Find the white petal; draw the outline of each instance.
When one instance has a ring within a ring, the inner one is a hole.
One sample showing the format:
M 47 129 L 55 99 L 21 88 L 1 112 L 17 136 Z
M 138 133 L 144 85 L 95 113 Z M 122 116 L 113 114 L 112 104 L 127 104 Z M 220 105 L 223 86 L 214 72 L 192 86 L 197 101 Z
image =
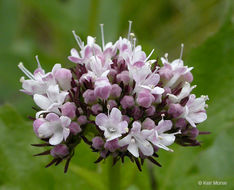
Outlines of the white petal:
M 128 147 L 127 150 L 128 148 L 128 150 L 133 156 L 138 157 L 139 157 L 139 153 L 138 148 L 136 144 L 136 143 L 131 142 Z
M 168 146 L 174 143 L 175 139 L 175 135 L 173 134 L 161 134 L 159 138 L 161 140 L 159 142 L 164 145 L 167 146 Z
M 60 130 L 55 133 L 54 134 L 49 140 L 49 143 L 52 145 L 56 145 L 62 142 L 63 140 L 63 131 Z
M 101 113 L 96 116 L 96 120 L 95 121 L 96 125 L 100 126 L 104 126 L 105 124 L 108 120 L 108 118 L 105 114 Z
M 137 141 L 138 146 L 142 153 L 146 156 L 151 156 L 152 155 L 154 151 L 152 145 L 146 140 L 142 141 L 144 142 L 139 142 Z
M 150 91 L 152 92 L 150 93 L 155 94 L 163 94 L 164 93 L 164 89 L 159 87 L 156 87 Z
M 126 146 L 126 145 L 130 144 L 130 143 L 132 136 L 131 135 L 127 135 L 127 136 L 120 140 L 119 141 L 118 143 L 120 147 Z
M 114 108 L 111 110 L 110 117 L 113 122 L 119 123 L 121 121 L 122 117 L 122 115 L 119 109 L 115 108 Z
M 62 116 L 60 117 L 61 123 L 61 125 L 64 127 L 68 127 L 70 125 L 71 121 L 72 120 L 68 117 L 66 116 Z
M 38 136 L 41 138 L 46 138 L 50 137 L 53 133 L 54 132 L 52 127 L 51 126 L 49 122 L 46 122 L 41 125 L 40 126 L 38 129 Z
M 36 94 L 33 96 L 34 101 L 40 108 L 45 110 L 48 109 L 51 104 L 50 100 L 46 97 L 42 95 Z
M 206 120 L 207 118 L 207 116 L 205 112 L 199 112 L 197 113 L 189 113 L 188 117 L 195 123 L 200 123 Z
M 70 133 L 70 129 L 68 128 L 64 128 L 63 131 L 63 138 L 66 142 L 66 140 Z

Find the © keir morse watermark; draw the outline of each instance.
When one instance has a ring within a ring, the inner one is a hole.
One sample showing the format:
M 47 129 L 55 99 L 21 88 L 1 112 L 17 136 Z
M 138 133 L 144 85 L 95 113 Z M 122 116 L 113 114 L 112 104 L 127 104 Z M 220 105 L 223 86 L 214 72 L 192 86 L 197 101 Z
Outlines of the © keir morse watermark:
M 203 186 L 201 185 L 206 186 L 214 186 L 212 185 L 219 186 L 224 186 L 228 185 L 228 182 L 223 180 L 198 180 L 198 182 L 197 182 L 199 186 Z

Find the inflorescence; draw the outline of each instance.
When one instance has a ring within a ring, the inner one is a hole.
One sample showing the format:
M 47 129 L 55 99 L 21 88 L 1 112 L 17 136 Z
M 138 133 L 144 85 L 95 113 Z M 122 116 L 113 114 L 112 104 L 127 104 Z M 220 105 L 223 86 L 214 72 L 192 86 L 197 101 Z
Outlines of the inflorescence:
M 161 59 L 161 64 L 156 60 L 150 60 L 153 51 L 147 56 L 140 45 L 137 45 L 135 36 L 131 31 L 131 21 L 129 21 L 129 30 L 127 39 L 121 37 L 114 43 L 105 43 L 103 25 L 101 25 L 102 47 L 95 43 L 95 37 L 88 36 L 86 45 L 73 30 L 73 34 L 80 50 L 71 49 L 71 55 L 67 58 L 76 65 L 70 69 L 62 68 L 60 64 L 55 64 L 51 72 L 46 73 L 42 68 L 36 55 L 38 67 L 33 74 L 25 68 L 21 62 L 18 66 L 29 79 L 21 78 L 23 92 L 32 96 L 34 101 L 38 108 L 34 119 L 33 128 L 36 136 L 45 142 L 41 144 L 33 144 L 33 146 L 48 147 L 48 150 L 36 155 L 50 155 L 54 158 L 46 167 L 66 160 L 65 173 L 77 146 L 82 141 L 88 144 L 92 151 L 96 152 L 100 155 L 95 162 L 96 164 L 109 156 L 113 157 L 113 164 L 120 160 L 123 162 L 126 157 L 136 164 L 140 171 L 145 159 L 149 160 L 155 164 L 161 166 L 156 160 L 158 149 L 174 152 L 169 146 L 174 143 L 184 146 L 196 146 L 200 145 L 196 138 L 199 134 L 204 134 L 208 132 L 199 132 L 197 125 L 206 120 L 206 104 L 207 96 L 196 97 L 191 91 L 196 87 L 189 84 L 193 81 L 192 67 L 185 67 L 182 59 L 183 49 L 183 43 L 179 59 L 169 62 L 167 53 Z

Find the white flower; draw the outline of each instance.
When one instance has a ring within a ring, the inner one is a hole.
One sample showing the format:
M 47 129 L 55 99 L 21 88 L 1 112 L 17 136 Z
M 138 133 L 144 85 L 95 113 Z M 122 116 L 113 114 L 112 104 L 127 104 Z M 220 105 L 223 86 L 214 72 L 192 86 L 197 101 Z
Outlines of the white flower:
M 182 88 L 180 93 L 178 95 L 170 94 L 168 92 L 167 96 L 168 95 L 171 102 L 174 103 L 179 103 L 183 98 L 187 97 L 190 93 L 196 86 L 197 85 L 191 86 L 190 87 L 190 83 L 186 82 L 185 82 Z
M 40 64 L 37 65 L 39 65 L 37 69 L 33 72 L 35 73 L 33 74 L 28 70 L 24 67 L 23 63 L 19 63 L 18 67 L 19 67 L 29 79 L 25 80 L 25 78 L 23 77 L 21 77 L 20 82 L 22 82 L 22 84 L 23 90 L 20 90 L 30 95 L 39 94 L 44 94 L 50 85 L 55 85 L 56 83 L 55 79 L 52 73 L 51 72 L 47 73 L 41 68 Z
M 196 127 L 196 123 L 200 123 L 206 120 L 207 118 L 206 112 L 204 108 L 208 106 L 204 103 L 209 99 L 208 96 L 202 96 L 198 98 L 193 94 L 189 96 L 189 99 L 184 108 L 184 113 L 179 117 L 184 118 L 192 125 L 190 126 Z
M 49 87 L 46 92 L 46 96 L 44 95 L 36 94 L 33 96 L 34 102 L 44 111 L 41 111 L 36 114 L 36 118 L 37 118 L 41 115 L 40 114 L 48 112 L 54 112 L 58 114 L 60 114 L 60 112 L 58 108 L 64 103 L 65 99 L 68 94 L 69 93 L 64 91 L 60 92 L 58 85 L 54 85 L 56 86 L 49 86 Z
M 160 148 L 164 149 L 168 151 L 173 151 L 173 150 L 166 147 L 174 143 L 175 139 L 175 134 L 180 134 L 180 131 L 175 133 L 164 133 L 172 128 L 172 122 L 169 120 L 164 120 L 162 119 L 158 124 L 158 125 L 154 127 L 151 131 L 151 134 L 147 139 L 151 142 L 156 146 Z
M 44 120 L 45 121 L 38 127 L 37 132 L 39 137 L 42 138 L 49 138 L 49 143 L 52 145 L 56 145 L 60 143 L 64 140 L 66 140 L 69 135 L 70 131 L 71 130 L 67 127 L 70 125 L 71 121 L 71 119 L 65 116 L 63 116 L 59 117 L 59 116 L 53 113 L 50 113 L 46 116 L 45 120 L 44 118 L 40 118 Z
M 119 109 L 115 108 L 114 107 L 111 111 L 110 115 L 106 116 L 105 114 L 101 113 L 96 116 L 96 121 L 95 119 L 96 124 L 100 129 L 104 131 L 104 134 L 107 139 L 107 141 L 110 141 L 117 138 L 123 136 L 121 135 L 128 132 L 128 124 L 127 122 L 122 120 L 122 115 Z
M 134 123 L 133 121 L 133 126 L 129 134 L 125 137 L 119 141 L 119 146 L 121 146 L 122 147 L 127 145 L 127 149 L 133 156 L 138 157 L 139 157 L 139 150 L 146 156 L 150 156 L 152 155 L 154 151 L 152 146 L 146 139 L 150 136 L 151 132 L 150 130 L 142 130 L 141 132 L 141 125 L 139 122 L 135 121 Z

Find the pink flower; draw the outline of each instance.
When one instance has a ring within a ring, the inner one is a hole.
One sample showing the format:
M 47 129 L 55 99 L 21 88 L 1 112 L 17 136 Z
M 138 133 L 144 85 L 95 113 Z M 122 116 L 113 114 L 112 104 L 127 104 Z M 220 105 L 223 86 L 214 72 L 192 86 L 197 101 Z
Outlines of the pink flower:
M 155 99 L 153 95 L 147 90 L 143 90 L 139 92 L 137 98 L 137 100 L 136 100 L 139 105 L 145 108 L 149 108 Z
M 130 132 L 127 136 L 120 140 L 119 141 L 119 146 L 124 147 L 122 146 L 127 146 L 127 149 L 133 156 L 138 157 L 139 157 L 139 149 L 144 156 L 150 156 L 152 155 L 154 151 L 152 145 L 147 141 L 147 137 L 149 137 L 150 133 L 150 131 L 149 130 L 145 130 L 141 131 L 141 125 L 139 122 L 135 121 L 132 125 L 133 126 Z
M 69 128 L 68 128 L 71 122 L 70 118 L 63 116 L 59 117 L 59 116 L 53 113 L 49 113 L 44 120 L 44 121 L 37 129 L 37 131 L 39 138 L 49 138 L 49 143 L 52 145 L 56 145 L 60 143 L 64 140 L 66 140 L 70 132 Z
M 122 134 L 124 134 L 128 132 L 128 124 L 127 122 L 122 120 L 122 115 L 119 109 L 115 108 L 114 107 L 111 111 L 110 115 L 106 116 L 105 114 L 101 113 L 96 116 L 95 124 L 102 130 L 104 131 L 104 134 L 108 142 L 109 141 L 110 141 L 117 138 L 122 136 Z
M 109 78 L 103 77 L 102 78 L 98 78 L 95 83 L 94 94 L 96 96 L 100 98 L 105 100 L 109 97 L 111 92 L 111 88 L 112 88 L 110 83 L 108 79 Z
M 198 98 L 193 94 L 189 96 L 189 99 L 184 108 L 184 111 L 180 117 L 183 118 L 184 118 L 192 125 L 190 126 L 196 127 L 196 124 L 205 121 L 207 118 L 206 112 L 204 108 L 208 106 L 205 103 L 207 99 L 208 101 L 208 96 L 202 96 Z

